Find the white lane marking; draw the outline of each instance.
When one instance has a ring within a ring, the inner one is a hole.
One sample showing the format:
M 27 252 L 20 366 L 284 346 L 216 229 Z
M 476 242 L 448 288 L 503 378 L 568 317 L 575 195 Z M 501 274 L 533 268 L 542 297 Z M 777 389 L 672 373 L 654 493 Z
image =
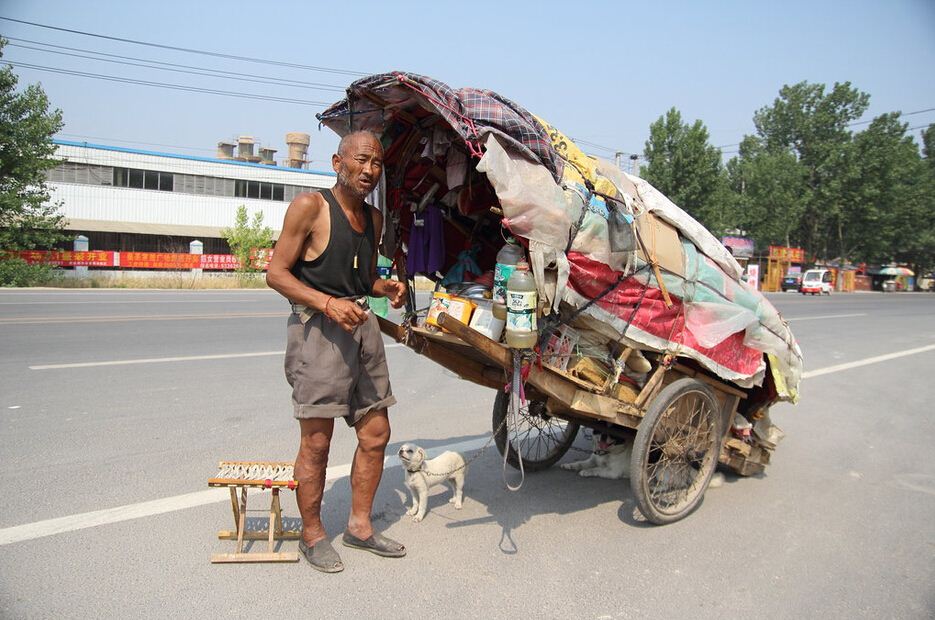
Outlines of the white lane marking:
M 134 504 L 47 520 L 0 529 L 0 546 L 108 524 L 146 517 L 229 500 L 229 493 L 224 489 L 211 489 L 202 491 Z M 802 378 L 810 378 L 919 353 L 935 350 L 935 344 L 814 370 L 804 374 Z M 465 452 L 483 447 L 489 441 L 487 437 L 427 449 L 428 456 L 435 456 L 446 450 Z M 351 463 L 327 468 L 326 481 L 331 482 L 350 475 Z M 398 466 L 390 455 L 384 459 L 387 469 Z
M 286 351 L 271 351 L 267 352 L 225 354 L 158 358 L 138 359 L 62 364 L 37 365 L 27 367 L 31 370 L 45 370 L 79 368 L 155 363 L 182 362 L 186 361 L 209 360 L 241 358 L 272 356 L 283 356 Z
M 180 362 L 210 360 L 229 359 L 284 355 L 286 351 L 271 351 L 267 352 L 259 352 L 187 356 L 159 358 L 147 358 L 124 360 L 117 360 L 93 362 L 38 365 L 29 366 L 29 370 L 50 370 L 110 366 L 131 365 L 136 364 Z M 384 349 L 406 346 L 401 343 L 384 344 Z
M 803 373 L 802 379 L 812 378 L 877 363 L 912 355 L 935 350 L 935 344 L 882 355 L 867 358 L 817 369 Z
M 0 302 L 0 305 L 65 305 L 88 304 L 98 305 L 101 304 L 148 304 L 152 305 L 174 303 L 238 303 L 254 303 L 261 300 L 244 298 L 242 299 L 216 299 L 194 300 L 105 300 L 83 301 L 35 301 L 13 302 Z
M 192 320 L 213 320 L 246 318 L 287 317 L 289 312 L 266 312 L 264 313 L 235 313 L 208 315 L 203 314 L 193 315 L 105 316 L 91 316 L 57 317 L 42 318 L 24 317 L 0 318 L 0 325 L 45 324 L 97 323 L 118 322 L 147 321 Z
M 0 546 L 6 545 L 89 528 L 172 512 L 215 503 L 229 501 L 229 491 L 225 488 L 214 488 L 166 498 L 45 520 L 7 528 L 0 530 Z M 436 456 L 446 450 L 465 452 L 480 448 L 488 442 L 487 437 L 427 449 L 428 456 Z M 327 468 L 326 473 L 326 482 L 332 482 L 350 475 L 351 464 L 345 464 Z M 396 456 L 387 456 L 384 461 L 386 469 L 400 466 Z
M 808 316 L 788 318 L 785 320 L 788 322 L 798 321 L 817 320 L 829 319 L 844 318 L 866 316 L 866 313 L 855 313 L 853 314 L 823 315 L 817 316 Z

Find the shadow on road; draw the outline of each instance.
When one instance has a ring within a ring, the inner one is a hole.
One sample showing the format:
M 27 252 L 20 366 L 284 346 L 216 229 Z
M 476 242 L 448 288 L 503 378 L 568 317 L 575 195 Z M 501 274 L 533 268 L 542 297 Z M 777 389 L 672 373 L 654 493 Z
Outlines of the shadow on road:
M 630 491 L 628 480 L 585 479 L 556 466 L 541 472 L 527 472 L 522 488 L 514 492 L 507 489 L 503 476 L 514 486 L 519 482 L 520 473 L 508 465 L 504 473 L 502 458 L 492 443 L 481 455 L 476 450 L 463 454 L 469 463 L 465 486 L 465 504 L 480 504 L 488 515 L 459 519 L 458 515 L 441 515 L 441 509 L 447 505 L 452 490 L 446 484 L 432 488 L 429 499 L 429 517 L 449 519 L 446 528 L 469 528 L 495 523 L 501 528 L 501 535 L 497 547 L 501 553 L 511 555 L 519 553 L 520 547 L 515 534 L 534 517 L 549 515 L 570 515 L 595 508 L 608 502 L 621 502 L 614 525 L 621 523 L 636 527 L 650 526 L 640 516 Z M 373 519 L 378 529 L 385 529 L 408 517 L 405 513 L 408 496 L 404 486 L 402 469 L 388 466 L 375 499 Z M 349 476 L 337 480 L 325 491 L 322 508 L 322 519 L 328 532 L 343 532 L 350 508 L 351 489 Z M 401 443 L 410 442 L 426 448 L 475 439 L 483 436 L 474 435 L 439 440 L 409 439 L 391 444 L 387 449 L 387 454 L 394 454 Z M 576 451 L 568 454 L 564 460 L 577 460 L 589 447 L 589 442 L 579 438 Z

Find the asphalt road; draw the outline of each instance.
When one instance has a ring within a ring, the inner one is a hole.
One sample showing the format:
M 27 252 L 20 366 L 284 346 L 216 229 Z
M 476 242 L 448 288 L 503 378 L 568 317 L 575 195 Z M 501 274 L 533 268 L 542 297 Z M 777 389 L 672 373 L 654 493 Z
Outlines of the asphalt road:
M 195 291 L 191 292 L 0 290 L 0 618 L 291 616 L 320 618 L 383 617 L 599 618 L 852 617 L 931 618 L 935 613 L 935 418 L 931 402 L 935 393 L 935 294 L 857 294 L 808 299 L 792 293 L 769 296 L 790 322 L 807 359 L 800 404 L 774 408 L 773 420 L 787 432 L 764 476 L 740 479 L 729 475 L 724 487 L 709 491 L 698 512 L 672 526 L 652 527 L 634 517 L 635 503 L 626 481 L 583 479 L 557 468 L 529 476 L 516 494 L 505 489 L 496 448 L 481 452 L 468 471 L 464 510 L 447 504 L 448 491 L 436 488 L 426 520 L 417 525 L 404 515 L 402 470 L 389 467 L 375 502 L 376 526 L 409 547 L 406 559 L 388 560 L 339 546 L 348 570 L 327 576 L 299 564 L 211 565 L 210 553 L 233 550 L 214 533 L 231 527 L 229 501 L 205 488 L 218 459 L 293 459 L 299 438 L 282 369 L 286 305 L 270 291 Z M 397 406 L 392 410 L 393 436 L 388 455 L 407 440 L 432 449 L 461 443 L 470 459 L 489 435 L 493 391 L 464 382 L 404 347 L 387 348 Z M 337 425 L 322 516 L 332 537 L 340 537 L 349 507 L 348 468 L 355 444 L 352 431 Z M 284 494 L 284 513 L 292 523 L 298 515 L 291 493 Z M 263 518 L 266 495 L 257 495 L 250 517 Z M 906 354 L 874 363 L 873 358 L 894 353 Z

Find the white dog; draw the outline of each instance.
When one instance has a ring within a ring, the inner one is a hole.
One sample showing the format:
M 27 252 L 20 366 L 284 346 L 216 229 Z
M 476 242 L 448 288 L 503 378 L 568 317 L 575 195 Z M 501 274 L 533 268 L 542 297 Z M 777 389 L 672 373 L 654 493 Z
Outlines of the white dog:
M 629 476 L 630 462 L 633 445 L 632 440 L 627 440 L 615 438 L 608 435 L 595 432 L 593 436 L 593 452 L 588 458 L 581 461 L 566 463 L 559 465 L 564 469 L 578 472 L 581 477 L 597 477 L 609 479 L 619 479 Z
M 399 448 L 398 455 L 405 469 L 405 484 L 412 496 L 412 507 L 407 510 L 407 514 L 413 517 L 413 521 L 420 522 L 425 516 L 428 506 L 428 489 L 447 480 L 452 487 L 454 492 L 448 503 L 453 503 L 456 509 L 462 509 L 463 488 L 466 469 L 465 459 L 457 452 L 447 451 L 433 459 L 427 460 L 425 452 L 421 447 L 406 443 Z
M 630 439 L 620 439 L 595 432 L 592 437 L 594 446 L 592 454 L 585 460 L 561 464 L 560 467 L 567 470 L 576 471 L 583 477 L 596 477 L 610 479 L 620 479 L 630 476 L 630 463 L 634 442 Z M 716 488 L 722 486 L 725 481 L 724 474 L 715 471 L 707 488 Z M 662 485 L 677 487 L 681 482 L 675 480 L 672 474 L 663 469 L 661 476 L 665 478 Z

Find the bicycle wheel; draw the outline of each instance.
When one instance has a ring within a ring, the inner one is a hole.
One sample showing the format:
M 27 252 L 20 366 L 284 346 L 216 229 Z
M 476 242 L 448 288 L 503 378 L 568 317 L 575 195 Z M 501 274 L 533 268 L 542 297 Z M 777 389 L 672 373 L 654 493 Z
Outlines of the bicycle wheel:
M 507 462 L 513 467 L 519 469 L 518 455 L 522 455 L 523 467 L 526 471 L 538 471 L 548 468 L 560 459 L 568 450 L 574 441 L 580 427 L 578 423 L 568 421 L 549 415 L 544 402 L 535 400 L 527 402 L 515 417 L 504 424 L 504 418 L 514 415 L 509 412 L 509 395 L 502 391 L 497 394 L 493 409 L 492 420 L 496 445 L 502 457 L 508 449 Z
M 638 428 L 631 460 L 631 487 L 641 512 L 652 523 L 665 524 L 677 521 L 688 515 L 699 505 L 716 467 L 721 445 L 721 437 L 717 401 L 707 386 L 698 380 L 686 377 L 675 381 L 664 388 L 654 399 Z

